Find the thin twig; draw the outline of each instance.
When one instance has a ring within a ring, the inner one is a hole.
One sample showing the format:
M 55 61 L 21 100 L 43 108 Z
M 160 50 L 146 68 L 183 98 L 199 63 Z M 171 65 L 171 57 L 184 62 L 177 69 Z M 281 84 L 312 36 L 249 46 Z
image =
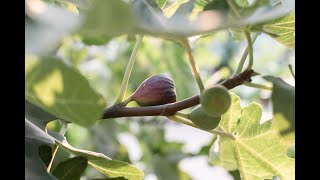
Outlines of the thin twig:
M 119 104 L 123 101 L 126 91 L 128 84 L 128 83 L 132 70 L 135 60 L 135 59 L 138 49 L 139 48 L 143 38 L 143 35 L 139 35 L 134 47 L 127 65 L 124 77 L 119 91 L 119 94 L 115 102 L 115 104 Z
M 243 68 L 243 66 L 247 57 L 249 53 L 249 43 L 248 45 L 242 56 L 240 60 L 237 68 L 234 74 L 235 75 L 240 74 Z M 259 34 L 260 33 L 258 33 L 254 35 L 252 39 L 252 44 L 254 43 L 257 38 Z
M 253 63 L 253 44 L 250 34 L 250 32 L 246 30 L 244 32 L 248 43 L 249 53 L 249 62 L 247 67 L 247 71 L 248 70 L 252 69 Z
M 168 116 L 167 118 L 176 122 L 177 122 L 191 126 L 195 128 L 203 130 L 211 133 L 214 134 L 222 136 L 225 136 L 231 138 L 233 140 L 237 139 L 235 137 L 235 136 L 230 133 L 214 129 L 210 130 L 206 130 L 199 128 L 193 123 L 190 121 L 180 117 L 176 116 Z
M 49 173 L 54 159 L 57 152 L 59 146 L 55 144 L 53 150 L 52 158 L 51 159 L 49 164 L 47 168 L 47 172 Z M 66 121 L 61 120 L 62 126 L 59 132 L 59 135 L 60 133 L 63 137 L 64 136 L 67 130 L 67 125 L 68 125 Z
M 198 68 L 195 62 L 194 57 L 193 57 L 191 48 L 187 38 L 186 37 L 183 41 L 182 39 L 183 44 L 185 47 L 187 52 L 190 65 L 197 83 L 200 91 L 200 93 L 204 90 L 204 86 L 200 76 Z
M 260 89 L 268 90 L 272 90 L 272 87 L 271 86 L 267 86 L 265 85 L 259 84 L 248 82 L 247 82 L 242 83 L 246 86 Z

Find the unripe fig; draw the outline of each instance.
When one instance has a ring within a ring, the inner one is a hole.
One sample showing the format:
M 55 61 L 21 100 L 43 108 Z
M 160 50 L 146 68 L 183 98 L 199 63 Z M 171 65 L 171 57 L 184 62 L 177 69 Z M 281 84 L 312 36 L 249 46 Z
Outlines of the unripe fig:
M 151 77 L 142 82 L 141 84 L 133 94 L 131 97 L 131 100 L 136 101 L 138 105 L 143 106 L 150 106 L 159 105 L 176 102 L 176 95 L 175 86 L 173 80 L 168 76 L 164 74 L 160 74 Z
M 213 86 L 204 90 L 200 97 L 200 103 L 205 111 L 207 113 L 212 116 L 217 117 L 221 116 L 222 114 L 226 113 L 229 108 L 231 104 L 231 97 L 227 90 L 224 86 L 218 85 L 214 85 L 216 86 Z
M 202 129 L 206 130 L 210 130 L 216 128 L 218 125 L 221 119 L 221 116 L 217 117 L 215 117 L 211 116 L 205 112 L 201 105 L 199 105 L 191 111 L 190 116 L 191 121 L 196 125 Z

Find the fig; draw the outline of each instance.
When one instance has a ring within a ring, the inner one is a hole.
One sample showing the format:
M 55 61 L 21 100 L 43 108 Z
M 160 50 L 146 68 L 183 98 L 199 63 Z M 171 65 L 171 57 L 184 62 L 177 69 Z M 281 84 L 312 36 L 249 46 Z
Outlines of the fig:
M 201 105 L 199 105 L 193 109 L 190 114 L 190 118 L 193 123 L 202 129 L 206 130 L 210 130 L 216 128 L 218 125 L 221 119 L 221 116 L 217 117 L 210 116 L 210 115 L 206 113 L 204 109 L 203 109 Z
M 139 106 L 150 106 L 159 105 L 176 102 L 176 94 L 174 82 L 168 75 L 164 74 L 160 74 L 150 77 L 142 82 L 140 86 L 137 89 L 131 96 L 131 100 L 136 101 Z
M 203 92 L 200 96 L 200 103 L 205 111 L 207 113 L 212 116 L 217 117 L 221 116 L 222 114 L 226 113 L 229 108 L 231 104 L 231 97 L 227 90 L 224 86 L 220 85 L 214 85 L 216 86 L 212 86 L 204 90 Z

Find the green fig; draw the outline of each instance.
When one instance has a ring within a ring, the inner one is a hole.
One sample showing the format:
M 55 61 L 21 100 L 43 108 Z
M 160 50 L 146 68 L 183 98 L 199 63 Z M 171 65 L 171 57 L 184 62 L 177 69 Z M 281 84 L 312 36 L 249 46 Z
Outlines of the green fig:
M 206 130 L 210 130 L 216 128 L 218 125 L 221 119 L 221 115 L 220 117 L 213 117 L 206 113 L 202 107 L 203 106 L 199 105 L 193 109 L 190 114 L 190 118 L 193 123 L 202 129 Z
M 217 117 L 221 116 L 222 114 L 226 113 L 229 108 L 231 104 L 231 97 L 228 91 L 225 87 L 220 85 L 215 85 L 217 86 L 213 86 L 204 90 L 200 97 L 200 103 L 205 111 L 207 113 L 212 116 Z
M 151 77 L 142 82 L 140 86 L 137 89 L 132 95 L 130 100 L 136 101 L 139 106 L 150 106 L 159 105 L 176 102 L 176 94 L 174 82 L 168 75 L 163 74 L 159 74 Z

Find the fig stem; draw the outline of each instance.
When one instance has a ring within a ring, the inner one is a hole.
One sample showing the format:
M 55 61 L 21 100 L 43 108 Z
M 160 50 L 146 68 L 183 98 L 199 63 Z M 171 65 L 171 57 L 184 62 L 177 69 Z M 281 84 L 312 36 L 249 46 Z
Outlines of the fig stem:
M 59 146 L 55 144 L 53 150 L 52 158 L 51 159 L 49 165 L 48 163 L 47 172 L 49 173 L 54 159 L 57 152 Z M 64 136 L 67 130 L 68 124 L 66 121 L 62 120 L 60 121 L 62 125 L 60 130 L 59 133 L 60 134 L 63 136 Z
M 189 117 L 189 114 L 184 113 L 180 112 L 176 112 L 174 115 L 178 116 L 189 119 L 190 115 Z
M 251 33 L 247 30 L 245 30 L 244 33 L 246 37 L 248 43 L 249 51 L 249 61 L 248 65 L 246 69 L 249 70 L 251 70 L 253 66 L 253 45 L 252 40 L 250 34 Z
M 237 139 L 236 138 L 235 136 L 230 133 L 214 129 L 210 130 L 205 130 L 197 127 L 195 124 L 188 120 L 184 118 L 180 117 L 173 115 L 175 116 L 167 116 L 167 118 L 173 121 L 184 124 L 188 125 L 201 130 L 209 132 L 213 134 L 219 135 L 221 136 L 225 136 L 231 138 L 233 140 Z
M 139 35 L 134 47 L 127 65 L 126 69 L 121 86 L 119 92 L 119 94 L 114 104 L 119 104 L 123 101 L 126 91 L 128 84 L 128 83 L 132 70 L 135 60 L 136 55 L 142 41 L 143 37 L 143 35 Z
M 249 53 L 249 43 L 248 45 L 242 56 L 240 60 L 237 68 L 234 74 L 234 76 L 240 74 L 243 68 L 243 66 L 247 57 L 247 56 Z M 258 33 L 254 35 L 252 39 L 252 44 L 254 43 L 257 38 L 259 34 L 260 33 Z
M 199 71 L 194 59 L 194 57 L 193 57 L 191 48 L 187 38 L 184 38 L 182 41 L 183 44 L 186 49 L 188 56 L 189 62 L 191 66 L 192 71 L 198 85 L 200 92 L 200 93 L 204 90 L 204 86 L 200 76 L 199 73 Z
M 243 83 L 245 86 L 261 89 L 267 90 L 271 90 L 274 89 L 270 86 L 263 85 L 261 84 L 253 83 L 246 81 Z
M 132 95 L 131 95 L 128 97 L 119 104 L 120 105 L 125 106 L 130 102 L 132 101 Z

